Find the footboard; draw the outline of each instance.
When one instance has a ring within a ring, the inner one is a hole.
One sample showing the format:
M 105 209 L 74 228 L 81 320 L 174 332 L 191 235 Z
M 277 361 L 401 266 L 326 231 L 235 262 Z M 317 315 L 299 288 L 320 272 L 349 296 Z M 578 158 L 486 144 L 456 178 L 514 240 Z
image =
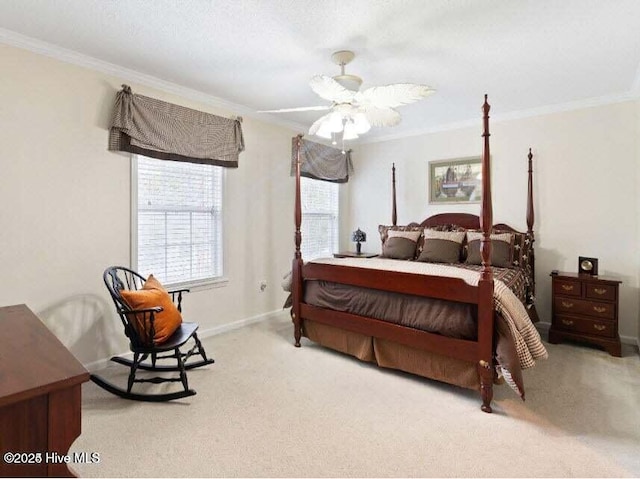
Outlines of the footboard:
M 438 276 L 425 276 L 402 272 L 377 270 L 328 264 L 309 263 L 302 267 L 302 280 L 317 280 L 384 291 L 478 305 L 479 308 L 484 306 L 480 300 L 480 288 L 466 283 L 463 279 Z M 424 349 L 428 344 L 428 350 L 440 354 L 475 363 L 479 358 L 478 342 L 453 338 L 406 327 L 378 319 L 322 308 L 304 303 L 301 297 L 301 316 L 305 319 L 310 319 L 326 324 L 355 332 L 389 340 L 419 349 Z
M 430 276 L 394 271 L 388 271 L 331 264 L 309 263 L 300 268 L 300 284 L 294 289 L 300 296 L 297 302 L 295 292 L 293 304 L 298 306 L 298 321 L 294 321 L 297 337 L 302 335 L 304 320 L 310 320 L 356 333 L 390 341 L 413 348 L 468 362 L 477 365 L 479 374 L 483 401 L 482 409 L 490 413 L 494 370 L 493 365 L 494 340 L 493 305 L 493 282 L 480 280 L 477 286 L 469 284 L 462 279 L 440 276 Z M 422 297 L 476 305 L 478 309 L 477 340 L 457 339 L 369 317 L 312 305 L 304 302 L 304 285 L 307 280 L 316 280 Z

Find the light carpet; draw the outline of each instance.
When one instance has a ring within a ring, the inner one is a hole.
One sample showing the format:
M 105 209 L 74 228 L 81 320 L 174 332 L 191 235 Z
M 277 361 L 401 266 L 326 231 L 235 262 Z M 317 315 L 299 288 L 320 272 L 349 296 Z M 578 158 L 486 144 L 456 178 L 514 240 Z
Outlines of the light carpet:
M 292 328 L 288 315 L 203 340 L 207 351 L 217 363 L 189 373 L 190 385 L 198 395 L 169 403 L 143 403 L 119 399 L 89 382 L 83 386 L 82 433 L 70 451 L 100 453 L 99 464 L 71 464 L 77 474 L 87 477 L 536 477 L 640 477 L 640 357 L 632 348 L 624 349 L 624 358 L 615 358 L 594 348 L 569 344 L 548 345 L 549 359 L 524 372 L 527 401 L 522 403 L 506 385 L 494 387 L 493 415 L 481 412 L 478 393 L 364 363 L 305 341 L 301 349 L 293 348 Z M 125 385 L 127 367 L 112 365 L 99 374 Z M 163 390 L 168 385 L 149 385 Z

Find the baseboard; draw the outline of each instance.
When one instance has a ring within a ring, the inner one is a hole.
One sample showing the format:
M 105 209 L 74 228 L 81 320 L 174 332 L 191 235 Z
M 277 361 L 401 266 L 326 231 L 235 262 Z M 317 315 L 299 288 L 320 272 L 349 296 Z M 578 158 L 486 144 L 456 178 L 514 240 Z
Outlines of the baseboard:
M 236 321 L 211 328 L 204 330 L 199 328 L 198 335 L 200 339 L 206 338 L 242 328 L 259 322 L 274 318 L 285 313 L 286 311 L 282 309 L 277 309 L 279 310 L 272 311 Z
M 639 343 L 639 339 L 635 337 L 629 336 L 620 336 L 621 343 L 624 344 L 632 345 L 633 346 L 637 346 Z
M 204 329 L 198 329 L 198 337 L 202 339 L 214 336 L 235 330 L 270 319 L 274 318 L 285 313 L 286 311 L 282 309 L 277 310 L 246 318 L 203 330 Z M 94 361 L 83 365 L 90 372 L 106 368 L 110 363 L 110 357 Z M 126 357 L 131 357 L 132 353 L 129 351 L 116 355 Z

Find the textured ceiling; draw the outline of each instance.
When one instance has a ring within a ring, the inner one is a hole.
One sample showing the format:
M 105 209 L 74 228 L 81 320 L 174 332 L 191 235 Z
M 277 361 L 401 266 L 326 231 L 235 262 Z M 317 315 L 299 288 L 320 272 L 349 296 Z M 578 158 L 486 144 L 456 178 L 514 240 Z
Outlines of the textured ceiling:
M 331 52 L 346 48 L 355 51 L 356 58 L 346 70 L 365 79 L 362 88 L 400 82 L 425 83 L 437 89 L 437 93 L 415 104 L 398 108 L 404 119 L 398 127 L 372 129 L 366 139 L 381 139 L 479 121 L 483 93 L 489 93 L 493 116 L 512 116 L 570 105 L 593 104 L 640 96 L 640 0 L 629 0 L 289 0 L 0 0 L 0 23 L 5 41 L 16 33 L 171 82 L 245 107 L 250 111 L 326 104 L 307 87 L 310 77 L 317 74 L 336 75 L 340 69 L 331 62 Z M 278 118 L 308 127 L 322 112 L 278 114 Z

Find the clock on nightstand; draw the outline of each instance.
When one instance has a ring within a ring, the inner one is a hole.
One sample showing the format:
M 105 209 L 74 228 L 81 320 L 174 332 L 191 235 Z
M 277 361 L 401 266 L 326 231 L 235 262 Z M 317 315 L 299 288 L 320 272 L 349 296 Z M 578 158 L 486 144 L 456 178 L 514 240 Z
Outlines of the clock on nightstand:
M 594 258 L 584 257 L 580 256 L 578 262 L 578 272 L 582 274 L 587 274 L 595 276 L 599 275 L 598 274 L 598 259 Z

